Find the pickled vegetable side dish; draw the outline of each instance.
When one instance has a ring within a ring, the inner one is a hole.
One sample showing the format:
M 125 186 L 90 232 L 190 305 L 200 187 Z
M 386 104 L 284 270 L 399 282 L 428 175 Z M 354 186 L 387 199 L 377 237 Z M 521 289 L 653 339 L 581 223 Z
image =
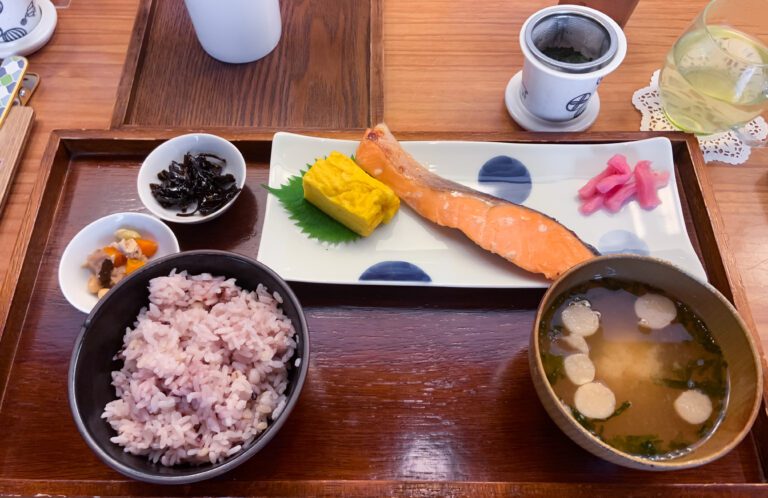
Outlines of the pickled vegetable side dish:
M 145 238 L 137 231 L 126 228 L 121 228 L 115 232 L 115 241 L 106 246 L 95 250 L 87 257 L 83 266 L 89 269 L 91 273 L 87 285 L 89 292 L 96 295 L 100 299 L 115 285 L 127 275 L 142 267 L 157 252 L 158 246 L 155 241 Z
M 719 424 L 728 400 L 728 370 L 722 352 L 704 323 L 687 305 L 660 290 L 646 285 L 607 278 L 595 280 L 564 293 L 544 315 L 538 333 L 542 361 L 548 379 L 557 396 L 582 426 L 609 445 L 627 453 L 654 459 L 671 459 L 687 453 L 707 439 Z

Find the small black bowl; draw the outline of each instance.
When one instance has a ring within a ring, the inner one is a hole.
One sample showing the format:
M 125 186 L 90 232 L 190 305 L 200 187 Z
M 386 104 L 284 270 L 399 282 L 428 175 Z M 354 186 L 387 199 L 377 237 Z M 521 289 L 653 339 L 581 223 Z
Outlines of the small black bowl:
M 75 343 L 68 373 L 68 397 L 73 417 L 79 431 L 92 450 L 108 465 L 122 474 L 141 481 L 159 484 L 185 484 L 208 479 L 234 469 L 258 452 L 277 434 L 296 404 L 309 369 L 309 340 L 307 324 L 300 303 L 289 287 L 275 272 L 258 262 L 238 254 L 209 250 L 199 250 L 174 254 L 151 262 L 120 282 L 96 305 L 87 318 Z M 111 382 L 111 372 L 120 369 L 123 364 L 113 358 L 123 345 L 123 338 L 127 327 L 132 327 L 142 307 L 147 306 L 149 297 L 148 285 L 152 278 L 168 275 L 173 269 L 187 271 L 191 274 L 209 273 L 215 276 L 235 277 L 237 285 L 248 290 L 254 290 L 260 282 L 271 292 L 277 291 L 283 299 L 282 310 L 290 318 L 296 331 L 297 348 L 293 358 L 289 362 L 287 400 L 285 408 L 254 441 L 242 451 L 217 464 L 165 466 L 151 463 L 146 456 L 137 456 L 124 452 L 122 447 L 109 441 L 116 433 L 101 416 L 106 404 L 117 398 Z M 299 366 L 295 367 L 296 358 L 301 360 Z

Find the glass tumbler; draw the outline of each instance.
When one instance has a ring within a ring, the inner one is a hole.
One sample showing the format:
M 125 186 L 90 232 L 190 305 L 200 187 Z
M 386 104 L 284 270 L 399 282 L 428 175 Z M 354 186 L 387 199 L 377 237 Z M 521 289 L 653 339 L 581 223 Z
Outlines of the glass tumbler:
M 768 110 L 768 0 L 712 0 L 677 41 L 667 55 L 659 80 L 659 88 L 663 111 L 672 123 L 681 130 L 698 134 L 710 134 L 733 130 L 749 145 L 765 145 L 764 141 L 759 143 L 743 129 L 744 125 Z

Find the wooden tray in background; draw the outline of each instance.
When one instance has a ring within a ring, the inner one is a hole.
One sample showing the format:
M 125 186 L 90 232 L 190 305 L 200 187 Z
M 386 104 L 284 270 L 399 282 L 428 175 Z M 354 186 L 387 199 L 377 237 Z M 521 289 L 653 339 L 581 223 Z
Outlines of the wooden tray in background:
M 281 40 L 274 51 L 261 60 L 245 64 L 228 64 L 217 61 L 204 52 L 197 39 L 183 0 L 141 0 L 119 87 L 111 127 L 134 126 L 187 127 L 196 126 L 219 126 L 273 128 L 356 129 L 381 120 L 383 110 L 381 0 L 291 0 L 281 2 L 283 30 Z
M 4 387 L 0 415 L 3 439 L 0 449 L 0 494 L 158 495 L 436 495 L 505 495 L 524 492 L 550 496 L 610 494 L 655 495 L 666 491 L 692 496 L 718 496 L 728 492 L 764 497 L 768 492 L 765 476 L 768 442 L 764 409 L 750 435 L 726 457 L 702 468 L 663 473 L 634 471 L 603 462 L 575 445 L 550 421 L 537 398 L 528 374 L 527 343 L 541 290 L 293 285 L 306 311 L 312 341 L 311 368 L 298 405 L 277 437 L 260 453 L 233 472 L 212 481 L 182 487 L 161 487 L 131 481 L 102 464 L 82 440 L 72 421 L 66 399 L 66 377 L 71 348 L 85 316 L 66 303 L 57 286 L 57 264 L 65 245 L 80 228 L 100 216 L 119 211 L 143 211 L 135 190 L 135 176 L 143 157 L 163 140 L 180 132 L 140 130 L 54 132 L 43 163 L 44 194 L 0 346 L 0 386 Z M 720 217 L 695 139 L 679 134 L 666 134 L 672 140 L 687 227 L 712 283 L 733 300 L 749 320 L 743 289 L 724 248 Z M 232 208 L 218 219 L 203 225 L 173 226 L 183 249 L 214 247 L 256 256 L 263 219 L 271 144 L 271 135 L 218 131 L 238 146 L 248 162 L 247 187 Z M 400 139 L 588 143 L 633 140 L 659 135 L 650 132 L 574 135 L 403 133 Z M 336 138 L 358 138 L 360 133 L 323 133 Z

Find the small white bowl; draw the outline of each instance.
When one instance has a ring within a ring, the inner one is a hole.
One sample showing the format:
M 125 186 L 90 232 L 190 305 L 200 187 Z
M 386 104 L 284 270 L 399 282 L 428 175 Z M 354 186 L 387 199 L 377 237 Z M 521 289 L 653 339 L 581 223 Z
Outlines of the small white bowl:
M 136 230 L 144 237 L 158 242 L 158 250 L 151 260 L 181 251 L 175 235 L 166 224 L 154 217 L 146 214 L 128 212 L 109 215 L 92 222 L 77 233 L 65 248 L 60 261 L 58 275 L 60 289 L 69 303 L 82 312 L 89 313 L 99 300 L 87 290 L 87 283 L 91 272 L 82 266 L 87 257 L 95 250 L 115 241 L 114 232 L 122 227 Z
M 216 155 L 226 160 L 226 165 L 223 170 L 223 174 L 232 174 L 236 181 L 237 187 L 242 190 L 245 184 L 246 172 L 246 166 L 244 158 L 237 148 L 230 142 L 220 137 L 211 134 L 195 133 L 180 136 L 170 139 L 153 150 L 145 159 L 140 169 L 137 180 L 137 187 L 140 200 L 151 213 L 162 219 L 176 223 L 190 224 L 201 223 L 217 217 L 227 210 L 235 201 L 240 193 L 218 210 L 207 215 L 177 216 L 180 211 L 175 209 L 168 209 L 161 206 L 151 194 L 150 183 L 160 183 L 156 175 L 163 170 L 168 169 L 172 161 L 182 162 L 186 153 L 208 153 Z

